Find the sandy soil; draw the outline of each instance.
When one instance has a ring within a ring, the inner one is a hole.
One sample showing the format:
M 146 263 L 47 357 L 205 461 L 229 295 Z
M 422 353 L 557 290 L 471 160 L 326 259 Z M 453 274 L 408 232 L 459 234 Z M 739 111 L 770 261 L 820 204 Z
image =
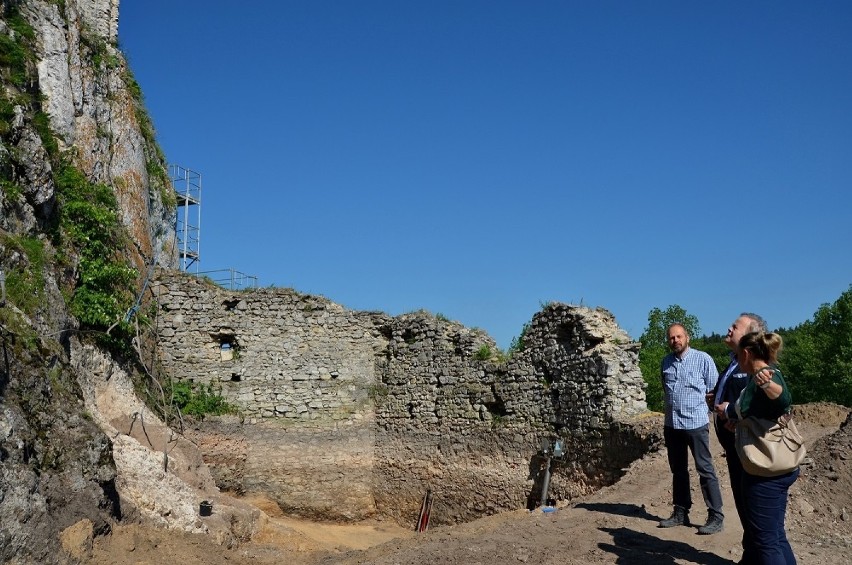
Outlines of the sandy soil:
M 634 463 L 620 482 L 582 499 L 558 505 L 554 512 L 520 510 L 491 516 L 463 525 L 434 527 L 422 534 L 387 522 L 335 525 L 311 523 L 282 516 L 275 505 L 259 498 L 250 501 L 271 516 L 269 525 L 251 544 L 229 549 L 216 546 L 204 537 L 149 529 L 134 524 L 115 528 L 112 535 L 96 540 L 90 565 L 195 564 L 258 564 L 319 565 L 461 563 L 468 565 L 514 563 L 560 564 L 603 563 L 634 564 L 686 564 L 723 565 L 737 562 L 741 556 L 740 539 L 742 533 L 733 504 L 723 454 L 714 437 L 712 447 L 725 498 L 725 531 L 711 536 L 698 536 L 695 527 L 657 528 L 658 521 L 671 513 L 671 482 L 664 451 L 652 453 Z M 788 535 L 801 565 L 837 565 L 849 563 L 852 549 L 852 423 L 846 424 L 850 410 L 827 403 L 797 407 L 798 426 L 808 441 L 809 454 L 800 479 L 791 491 L 787 523 Z M 693 507 L 690 519 L 702 524 L 707 514 L 700 503 Z M 693 500 L 701 501 L 696 478 L 693 473 Z

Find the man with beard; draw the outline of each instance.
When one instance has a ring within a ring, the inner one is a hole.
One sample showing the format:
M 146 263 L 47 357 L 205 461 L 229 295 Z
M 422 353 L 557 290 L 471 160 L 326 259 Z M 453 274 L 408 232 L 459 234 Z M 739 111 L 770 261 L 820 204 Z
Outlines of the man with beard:
M 672 324 L 666 333 L 671 353 L 663 359 L 661 366 L 665 407 L 664 442 L 667 449 L 669 466 L 673 476 L 673 501 L 674 509 L 671 517 L 660 522 L 659 527 L 665 528 L 681 525 L 689 525 L 688 513 L 691 506 L 690 481 L 687 452 L 691 451 L 697 472 L 704 501 L 708 508 L 708 516 L 705 524 L 698 528 L 698 533 L 704 535 L 715 534 L 723 529 L 722 498 L 709 447 L 709 412 L 705 397 L 716 385 L 718 373 L 712 358 L 707 353 L 689 348 L 689 334 L 682 324 Z

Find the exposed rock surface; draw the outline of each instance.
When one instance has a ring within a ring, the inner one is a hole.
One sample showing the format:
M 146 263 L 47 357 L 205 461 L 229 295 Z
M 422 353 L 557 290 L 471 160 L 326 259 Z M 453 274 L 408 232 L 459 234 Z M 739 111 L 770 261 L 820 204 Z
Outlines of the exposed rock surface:
M 23 317 L 19 312 L 17 317 L 3 316 L 0 328 L 0 562 L 31 563 L 50 563 L 61 554 L 58 533 L 84 519 L 90 521 L 92 532 L 103 533 L 109 531 L 111 520 L 121 515 L 115 492 L 115 472 L 110 441 L 91 420 L 85 410 L 75 376 L 62 360 L 64 352 L 54 343 L 40 339 L 31 326 L 17 325 Z M 24 340 L 35 340 L 39 347 L 34 350 L 25 345 Z
M 163 193 L 170 189 L 162 183 L 165 172 L 162 154 L 150 137 L 154 133 L 140 100 L 134 98 L 138 88 L 117 45 L 118 0 L 79 0 L 60 2 L 30 0 L 3 3 L 4 10 L 16 10 L 27 22 L 35 34 L 33 43 L 38 93 L 42 100 L 41 105 L 61 151 L 69 152 L 91 182 L 108 184 L 116 191 L 123 223 L 130 233 L 136 249 L 132 259 L 140 269 L 153 262 L 172 266 L 176 265 L 172 214 L 163 205 Z M 9 177 L 23 188 L 25 200 L 4 202 L 4 213 L 21 221 L 17 226 L 6 219 L 4 228 L 31 231 L 37 227 L 33 220 L 50 221 L 55 195 L 50 159 L 32 121 L 32 108 L 17 105 L 12 130 L 3 136 L 2 144 L 13 148 Z M 9 100 L 16 100 L 15 88 L 10 84 L 5 93 Z M 162 172 L 152 178 L 151 171 Z
M 85 403 L 95 422 L 112 440 L 112 452 L 117 471 L 116 490 L 123 512 L 138 514 L 141 519 L 157 526 L 194 533 L 209 533 L 216 540 L 229 546 L 250 539 L 264 519 L 260 510 L 220 494 L 196 446 L 167 426 L 137 397 L 129 377 L 115 362 L 92 346 L 83 346 L 72 339 L 72 357 L 74 370 L 83 385 Z M 201 501 L 210 501 L 216 506 L 216 513 L 207 519 L 199 516 Z
M 69 291 L 75 277 L 76 257 L 67 253 L 60 257 L 55 245 L 59 218 L 55 175 L 60 162 L 70 162 L 84 173 L 87 181 L 112 187 L 117 195 L 120 217 L 132 240 L 127 254 L 143 277 L 149 264 L 174 265 L 172 217 L 163 203 L 165 168 L 146 116 L 135 95 L 138 89 L 116 44 L 118 0 L 4 0 L 0 2 L 0 37 L 4 44 L 0 79 L 0 265 L 10 297 L 0 308 L 0 563 L 73 563 L 90 549 L 93 537 L 108 532 L 114 522 L 141 513 L 118 494 L 118 481 L 114 456 L 123 463 L 125 451 L 118 449 L 94 419 L 92 408 L 84 403 L 82 386 L 88 386 L 70 366 L 70 338 L 79 326 L 67 311 L 63 291 Z M 12 288 L 17 289 L 16 299 L 30 302 L 24 307 L 12 300 Z

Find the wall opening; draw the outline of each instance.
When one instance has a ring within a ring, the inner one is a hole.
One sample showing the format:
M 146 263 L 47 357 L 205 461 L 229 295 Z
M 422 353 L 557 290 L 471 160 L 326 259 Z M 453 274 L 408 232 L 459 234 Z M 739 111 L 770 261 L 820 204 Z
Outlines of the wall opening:
M 231 361 L 239 359 L 240 353 L 240 345 L 233 330 L 229 328 L 221 328 L 218 332 L 212 333 L 210 335 L 219 351 L 221 361 Z

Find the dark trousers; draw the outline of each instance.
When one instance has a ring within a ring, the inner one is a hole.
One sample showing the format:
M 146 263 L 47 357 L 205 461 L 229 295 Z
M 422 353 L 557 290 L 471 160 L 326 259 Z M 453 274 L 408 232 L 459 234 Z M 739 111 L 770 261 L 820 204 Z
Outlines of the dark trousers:
M 705 426 L 691 430 L 681 430 L 668 427 L 664 427 L 664 440 L 667 450 L 669 466 L 673 476 L 673 504 L 687 509 L 691 507 L 690 479 L 687 454 L 691 451 L 699 477 L 700 485 L 705 504 L 711 512 L 723 516 L 721 493 L 713 465 L 709 445 L 709 424 Z
M 735 433 L 725 429 L 723 421 L 717 420 L 715 426 L 718 439 L 725 452 L 726 462 L 730 478 L 730 482 L 736 509 L 743 529 L 743 535 L 742 539 L 743 553 L 742 562 L 748 564 L 755 563 L 754 551 L 746 515 L 745 503 L 742 490 L 742 478 L 744 471 L 735 448 Z
M 796 560 L 786 536 L 784 525 L 789 488 L 799 476 L 799 468 L 790 473 L 775 477 L 759 477 L 743 472 L 742 481 L 742 490 L 745 504 L 748 527 L 751 534 L 754 551 L 754 564 L 759 565 L 796 565 Z

